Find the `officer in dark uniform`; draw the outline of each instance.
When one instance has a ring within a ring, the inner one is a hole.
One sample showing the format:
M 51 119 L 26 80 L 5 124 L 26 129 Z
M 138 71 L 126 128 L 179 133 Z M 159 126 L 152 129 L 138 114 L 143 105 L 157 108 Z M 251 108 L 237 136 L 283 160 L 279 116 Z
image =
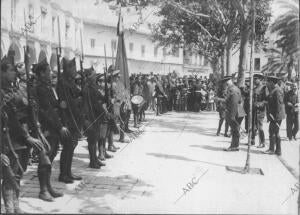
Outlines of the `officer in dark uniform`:
M 50 150 L 40 154 L 40 160 L 38 168 L 38 175 L 40 186 L 40 191 L 39 198 L 46 201 L 53 201 L 52 197 L 59 197 L 63 196 L 63 194 L 54 190 L 51 185 L 51 171 L 52 163 L 54 159 L 57 154 L 59 147 L 60 137 L 66 137 L 70 134 L 66 127 L 62 125 L 61 121 L 58 114 L 58 98 L 54 89 L 52 88 L 51 83 L 50 68 L 45 58 L 42 62 L 33 65 L 32 71 L 37 75 L 36 97 L 39 109 L 39 114 L 38 112 L 39 119 L 43 133 L 47 140 L 50 145 Z
M 299 93 L 297 88 L 298 88 L 296 83 L 293 83 L 292 85 L 292 89 L 289 91 L 287 93 L 285 97 L 285 107 L 287 118 L 286 117 L 287 123 L 287 128 L 286 126 L 287 132 L 288 139 L 291 141 L 293 137 L 295 141 L 296 140 L 296 136 L 299 129 L 299 107 L 298 93 Z
M 94 72 L 85 78 L 86 80 L 83 92 L 84 110 L 84 118 L 85 122 L 84 125 L 86 133 L 88 145 L 88 148 L 90 159 L 89 167 L 92 168 L 98 169 L 106 164 L 101 161 L 102 160 L 97 159 L 97 145 L 99 141 L 102 147 L 104 141 L 105 144 L 107 126 L 108 122 L 108 112 L 104 106 L 105 102 L 104 94 L 101 93 L 100 88 L 98 82 L 104 82 L 104 74 L 97 74 Z
M 269 92 L 268 98 L 267 113 L 267 117 L 269 124 L 269 134 L 270 144 L 269 149 L 264 153 L 269 154 L 274 154 L 274 149 L 276 145 L 276 148 L 275 152 L 277 155 L 281 155 L 281 141 L 279 133 L 282 120 L 285 118 L 285 114 L 284 97 L 283 91 L 278 85 L 279 78 L 278 78 L 274 76 L 265 77 L 267 78 L 267 85 Z
M 259 144 L 258 148 L 262 148 L 265 147 L 265 137 L 263 129 L 263 122 L 266 112 L 267 96 L 267 92 L 266 87 L 262 82 L 264 78 L 265 77 L 261 74 L 257 73 L 253 75 L 254 78 L 254 82 L 255 86 L 253 90 L 253 105 L 252 126 L 252 135 L 251 144 L 255 146 L 255 137 L 257 132 L 258 132 L 259 140 Z
M 62 140 L 63 148 L 61 153 L 60 164 L 60 170 L 59 181 L 66 183 L 72 183 L 76 180 L 80 180 L 83 179 L 79 176 L 73 175 L 71 170 L 73 157 L 75 148 L 78 144 L 78 139 L 82 137 L 81 130 L 82 132 L 83 121 L 82 110 L 80 109 L 82 102 L 82 92 L 79 90 L 75 81 L 77 76 L 80 76 L 76 71 L 76 65 L 75 58 L 71 60 L 67 60 L 64 58 L 62 59 L 63 65 L 63 72 L 59 81 L 58 79 L 57 90 L 58 96 L 60 100 L 60 114 L 62 121 L 69 131 L 70 135 Z
M 232 137 L 231 144 L 229 148 L 223 150 L 228 151 L 239 151 L 240 125 L 242 121 L 244 116 L 246 115 L 243 106 L 243 104 L 241 92 L 239 88 L 233 84 L 232 77 L 224 77 L 223 81 L 225 81 L 227 85 L 227 94 L 225 99 L 226 111 L 226 119 L 228 122 L 231 129 Z
M 1 175 L 2 179 L 2 195 L 4 202 L 6 213 L 23 213 L 19 207 L 20 181 L 24 171 L 26 171 L 29 157 L 29 153 L 28 149 L 33 146 L 41 151 L 43 147 L 41 141 L 31 136 L 29 131 L 31 123 L 29 116 L 27 94 L 20 89 L 16 88 L 13 83 L 16 81 L 16 69 L 14 65 L 13 59 L 8 58 L 5 56 L 1 61 L 1 127 L 2 131 L 1 140 L 1 165 L 3 171 Z

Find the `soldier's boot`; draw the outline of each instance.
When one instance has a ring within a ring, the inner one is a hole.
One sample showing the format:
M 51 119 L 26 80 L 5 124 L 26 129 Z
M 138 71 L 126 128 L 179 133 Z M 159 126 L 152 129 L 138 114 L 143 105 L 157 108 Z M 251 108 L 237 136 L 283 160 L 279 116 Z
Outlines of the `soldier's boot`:
M 259 139 L 260 143 L 258 147 L 259 148 L 264 148 L 265 146 L 265 138 L 264 131 L 263 130 L 259 130 Z
M 103 161 L 105 161 L 104 146 L 103 142 L 105 142 L 105 139 L 101 138 L 98 142 L 98 149 L 99 151 L 98 160 Z
M 5 211 L 6 213 L 11 214 L 15 213 L 14 210 L 14 203 L 13 201 L 14 189 L 11 185 L 7 184 L 10 182 L 6 181 L 3 181 L 2 188 L 2 195 L 4 202 Z
M 48 167 L 48 168 L 46 180 L 46 183 L 48 191 L 52 197 L 56 198 L 61 197 L 64 195 L 64 194 L 60 192 L 53 189 L 51 183 L 51 175 L 52 169 L 51 171 L 51 166 Z
M 69 184 L 74 182 L 67 174 L 67 164 L 68 166 L 67 160 L 69 155 L 67 151 L 64 148 L 61 154 L 60 161 L 60 170 L 59 181 L 61 182 L 65 182 L 63 183 Z
M 108 136 L 108 151 L 115 152 L 120 148 L 118 147 L 116 147 L 113 143 L 113 135 L 111 131 L 110 134 Z
M 19 201 L 20 191 L 19 189 L 14 189 L 13 201 L 14 209 L 14 213 L 17 214 L 22 214 L 20 213 L 24 214 L 25 213 L 24 211 L 20 209 L 19 205 Z M 18 179 L 18 183 L 20 184 L 20 182 Z
M 275 140 L 275 136 L 274 135 L 270 135 L 269 137 L 270 143 L 269 149 L 264 153 L 266 154 L 274 154 L 274 148 Z
M 113 155 L 108 154 L 105 146 L 103 147 L 104 149 L 104 154 L 106 159 L 114 158 L 113 157 Z
M 82 180 L 82 177 L 72 174 L 72 169 L 71 171 L 72 167 L 72 162 L 74 153 L 75 147 L 70 151 L 70 154 L 68 158 L 67 173 L 68 176 L 73 180 Z
M 120 130 L 120 135 L 119 142 L 125 142 L 125 138 L 124 131 L 122 130 Z M 122 127 L 122 129 L 123 129 L 123 128 Z
M 138 127 L 137 124 L 137 119 L 138 117 L 135 113 L 134 115 L 134 127 L 137 128 Z
M 96 155 L 96 148 L 97 150 L 96 145 L 98 143 L 94 142 L 90 142 L 92 143 L 88 143 L 88 151 L 89 149 L 90 160 L 89 167 L 92 168 L 96 169 L 100 169 L 100 165 L 97 160 Z
M 281 156 L 281 141 L 280 137 L 276 136 L 276 147 L 275 154 L 279 156 Z
M 38 176 L 40 187 L 40 189 L 39 198 L 45 201 L 52 202 L 53 200 L 52 196 L 49 193 L 47 189 L 47 170 L 45 166 L 42 166 L 38 168 Z
M 220 119 L 219 122 L 218 129 L 216 135 L 217 136 L 221 135 L 220 134 L 220 132 L 224 119 Z

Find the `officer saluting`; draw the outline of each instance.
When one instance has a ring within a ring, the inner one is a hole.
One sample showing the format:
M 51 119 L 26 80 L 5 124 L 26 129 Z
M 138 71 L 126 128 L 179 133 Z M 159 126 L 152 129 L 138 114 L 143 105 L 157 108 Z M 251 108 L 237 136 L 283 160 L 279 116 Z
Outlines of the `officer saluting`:
M 280 127 L 282 121 L 285 117 L 284 95 L 283 91 L 278 85 L 279 78 L 275 76 L 270 76 L 268 77 L 267 78 L 267 85 L 269 92 L 267 110 L 267 118 L 270 123 L 269 124 L 269 134 L 270 144 L 269 149 L 264 153 L 269 154 L 274 154 L 274 149 L 276 144 L 276 148 L 275 152 L 277 155 L 281 155 L 281 141 L 279 133 Z

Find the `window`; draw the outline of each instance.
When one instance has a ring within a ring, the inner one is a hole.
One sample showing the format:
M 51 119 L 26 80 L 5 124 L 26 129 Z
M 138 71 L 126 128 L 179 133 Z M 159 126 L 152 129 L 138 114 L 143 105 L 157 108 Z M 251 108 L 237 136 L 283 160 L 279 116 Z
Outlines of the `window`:
M 130 52 L 133 52 L 134 45 L 135 44 L 131 43 L 130 42 L 129 47 Z
M 45 22 L 46 18 L 47 10 L 45 7 L 41 7 L 41 32 L 45 32 Z
M 158 46 L 155 46 L 154 49 L 154 56 L 157 57 L 158 53 Z
M 52 16 L 52 35 L 54 38 L 55 34 L 55 17 Z
M 116 44 L 117 44 L 116 40 L 112 40 L 111 43 L 111 47 L 113 52 L 116 51 Z
M 92 39 L 90 40 L 91 48 L 95 48 L 95 39 Z
M 259 71 L 260 69 L 260 58 L 255 58 L 254 61 L 254 69 L 255 71 Z
M 141 45 L 141 56 L 144 57 L 145 53 L 145 45 Z
M 179 48 L 175 48 L 172 53 L 173 56 L 178 57 L 179 57 Z

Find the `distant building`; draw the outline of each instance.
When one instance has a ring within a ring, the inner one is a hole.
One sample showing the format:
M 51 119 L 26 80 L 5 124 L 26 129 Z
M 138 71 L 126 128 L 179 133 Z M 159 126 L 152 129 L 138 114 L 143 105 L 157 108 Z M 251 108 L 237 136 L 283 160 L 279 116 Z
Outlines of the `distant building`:
M 70 0 L 1 0 L 1 57 L 11 49 L 15 50 L 15 62 L 24 62 L 24 53 L 23 48 L 26 44 L 26 40 L 24 32 L 25 20 L 36 23 L 29 29 L 28 36 L 28 41 L 30 56 L 30 64 L 39 62 L 46 57 L 52 69 L 56 71 L 56 49 L 58 46 L 58 16 L 60 25 L 60 34 L 62 50 L 62 55 L 67 58 L 77 57 L 77 64 L 79 69 L 79 59 L 78 57 L 81 53 L 81 44 L 80 31 L 82 30 L 82 39 L 84 55 L 84 67 L 87 68 L 93 65 L 98 72 L 102 72 L 105 64 L 104 59 L 104 46 L 105 44 L 108 65 L 112 64 L 116 55 L 117 45 L 117 34 L 118 8 L 103 1 L 97 5 L 94 1 L 77 0 L 71 1 L 75 4 L 70 4 Z M 124 20 L 125 40 L 129 69 L 130 73 L 152 73 L 167 74 L 174 71 L 181 75 L 198 74 L 204 76 L 208 76 L 211 71 L 209 64 L 203 57 L 196 54 L 185 51 L 181 48 L 176 49 L 172 53 L 170 47 L 165 48 L 157 46 L 151 39 L 151 25 L 159 20 L 154 14 L 157 8 L 151 7 L 144 9 L 141 13 L 134 7 L 122 8 L 122 13 Z
M 80 46 L 80 37 L 81 20 L 78 15 L 78 10 L 67 6 L 68 1 L 50 0 L 42 0 L 38 1 L 34 0 L 1 0 L 1 57 L 11 49 L 15 51 L 15 62 L 24 62 L 24 47 L 26 43 L 26 39 L 24 29 L 25 25 L 25 21 L 35 23 L 29 28 L 28 24 L 28 42 L 30 57 L 30 64 L 38 62 L 46 58 L 50 64 L 52 69 L 56 69 L 56 49 L 58 46 L 58 16 L 59 18 L 62 51 L 62 55 L 67 58 L 71 58 L 79 54 Z

